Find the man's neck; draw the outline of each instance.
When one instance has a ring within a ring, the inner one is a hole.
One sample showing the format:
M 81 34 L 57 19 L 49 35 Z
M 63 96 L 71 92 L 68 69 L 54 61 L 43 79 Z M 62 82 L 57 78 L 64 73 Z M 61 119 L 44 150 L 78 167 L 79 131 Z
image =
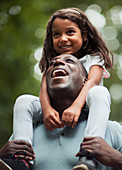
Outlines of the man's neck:
M 73 102 L 73 100 L 65 99 L 61 100 L 63 99 L 56 99 L 58 100 L 54 100 L 52 103 L 52 106 L 60 115 L 61 116 L 64 110 L 71 106 L 71 105 Z

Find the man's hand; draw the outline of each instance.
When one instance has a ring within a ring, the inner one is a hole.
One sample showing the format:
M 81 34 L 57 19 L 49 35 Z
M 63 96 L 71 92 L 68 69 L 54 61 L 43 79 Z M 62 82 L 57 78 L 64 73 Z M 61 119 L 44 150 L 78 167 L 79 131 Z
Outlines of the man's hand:
M 48 109 L 44 111 L 43 112 L 43 117 L 45 128 L 49 130 L 53 130 L 57 128 L 61 128 L 62 126 L 62 124 L 60 120 L 59 114 L 56 110 L 51 107 L 49 108 L 48 106 Z
M 18 157 L 22 157 L 26 159 L 28 161 L 35 159 L 35 154 L 31 145 L 28 143 L 24 141 L 20 140 L 11 140 L 13 141 L 8 141 L 0 150 L 0 158 L 6 158 L 11 154 L 16 154 L 16 152 L 20 153 L 18 152 L 22 151 L 20 155 L 18 153 L 17 155 Z M 23 151 L 25 154 L 22 154 Z
M 74 128 L 76 125 L 78 121 L 81 111 L 81 109 L 77 104 L 73 103 L 73 105 L 72 105 L 63 112 L 61 120 L 62 120 L 62 124 L 67 126 L 70 127 Z
M 122 153 L 121 153 L 110 146 L 105 140 L 100 137 L 85 137 L 83 142 L 82 142 L 80 147 L 83 149 L 84 149 L 90 152 L 96 159 L 97 160 L 103 164 L 107 166 L 113 167 L 118 170 L 122 169 Z M 79 153 L 77 153 L 76 156 L 79 156 Z

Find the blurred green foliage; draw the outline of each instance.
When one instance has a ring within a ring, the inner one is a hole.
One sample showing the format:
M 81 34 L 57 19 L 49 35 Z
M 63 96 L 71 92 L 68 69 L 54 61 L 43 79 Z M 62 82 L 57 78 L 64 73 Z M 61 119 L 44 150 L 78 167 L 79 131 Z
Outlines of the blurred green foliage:
M 28 0 L 23 1 L 19 0 L 11 0 L 13 1 L 5 0 L 0 0 L 0 146 L 2 146 L 9 137 L 11 135 L 12 131 L 13 106 L 16 99 L 19 95 L 27 93 L 37 95 L 39 94 L 40 82 L 34 78 L 34 66 L 37 62 L 34 56 L 35 49 L 39 48 L 43 45 L 44 33 L 45 28 L 48 20 L 54 11 L 61 8 L 72 7 L 77 7 L 84 11 L 89 5 L 94 4 L 99 5 L 102 9 L 102 13 L 105 17 L 108 10 L 115 6 L 121 6 L 122 4 L 121 0 L 109 0 L 107 1 L 103 0 L 98 2 L 97 0 L 64 0 L 59 1 L 59 0 Z M 111 108 L 112 110 L 110 119 L 120 121 L 122 121 L 122 101 L 116 102 L 112 100 L 112 104 Z M 109 80 L 105 80 L 105 84 L 109 89 L 112 84 L 115 83 L 121 84 L 121 80 L 117 76 L 117 69 L 113 69 L 111 72 L 111 76 Z M 120 43 L 120 47 L 122 47 L 122 34 L 121 27 L 117 27 L 118 33 L 118 38 Z M 35 36 L 35 32 L 38 28 L 42 28 L 42 34 L 39 38 Z M 120 48 L 115 52 L 121 54 L 122 52 Z

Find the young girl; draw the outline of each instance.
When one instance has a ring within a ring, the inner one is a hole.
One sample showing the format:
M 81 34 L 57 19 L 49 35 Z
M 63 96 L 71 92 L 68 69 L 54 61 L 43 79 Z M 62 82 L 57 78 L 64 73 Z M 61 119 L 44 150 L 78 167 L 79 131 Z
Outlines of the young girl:
M 89 109 L 89 113 L 87 125 L 85 132 L 84 137 L 91 136 L 99 136 L 103 138 L 105 133 L 107 121 L 109 117 L 110 109 L 110 96 L 108 90 L 103 86 L 103 81 L 102 77 L 109 78 L 109 74 L 105 68 L 111 68 L 113 63 L 113 59 L 112 54 L 108 49 L 105 44 L 95 27 L 92 25 L 84 13 L 80 10 L 76 8 L 69 8 L 56 11 L 51 17 L 47 25 L 42 58 L 40 62 L 40 68 L 42 72 L 46 71 L 52 58 L 58 55 L 63 54 L 71 54 L 80 59 L 88 74 L 88 79 L 80 93 L 76 99 L 70 107 L 64 111 L 60 120 L 58 112 L 51 107 L 49 96 L 48 97 L 46 86 L 46 78 L 44 74 L 41 87 L 40 96 L 41 106 L 43 114 L 43 120 L 46 128 L 50 130 L 57 128 L 63 127 L 64 125 L 74 127 L 76 125 L 82 109 L 85 103 L 87 104 Z M 30 106 L 30 102 L 32 105 L 32 101 L 29 101 L 29 96 L 23 96 L 18 99 L 15 105 L 14 116 L 14 135 L 15 139 L 23 139 L 31 143 L 32 143 L 32 120 L 35 115 L 28 112 L 26 116 L 22 109 L 22 102 L 26 97 L 27 99 L 25 104 L 26 108 Z M 21 125 L 22 129 L 20 129 L 18 120 L 21 120 Z M 28 126 L 24 124 L 26 119 L 28 120 Z M 73 168 L 76 169 L 83 166 L 79 165 Z M 22 131 L 23 127 L 24 129 L 25 137 Z M 89 165 L 86 163 L 89 168 Z

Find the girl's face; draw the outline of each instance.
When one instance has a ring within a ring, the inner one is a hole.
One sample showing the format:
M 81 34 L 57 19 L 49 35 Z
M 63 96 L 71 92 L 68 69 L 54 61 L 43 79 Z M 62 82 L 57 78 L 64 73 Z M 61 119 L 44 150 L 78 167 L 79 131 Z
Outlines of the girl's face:
M 73 22 L 68 19 L 66 19 L 56 18 L 53 23 L 52 28 L 52 36 L 54 49 L 55 49 L 57 53 L 62 54 L 74 54 L 79 51 L 82 46 L 83 42 L 83 38 L 82 37 L 81 32 L 77 24 Z

